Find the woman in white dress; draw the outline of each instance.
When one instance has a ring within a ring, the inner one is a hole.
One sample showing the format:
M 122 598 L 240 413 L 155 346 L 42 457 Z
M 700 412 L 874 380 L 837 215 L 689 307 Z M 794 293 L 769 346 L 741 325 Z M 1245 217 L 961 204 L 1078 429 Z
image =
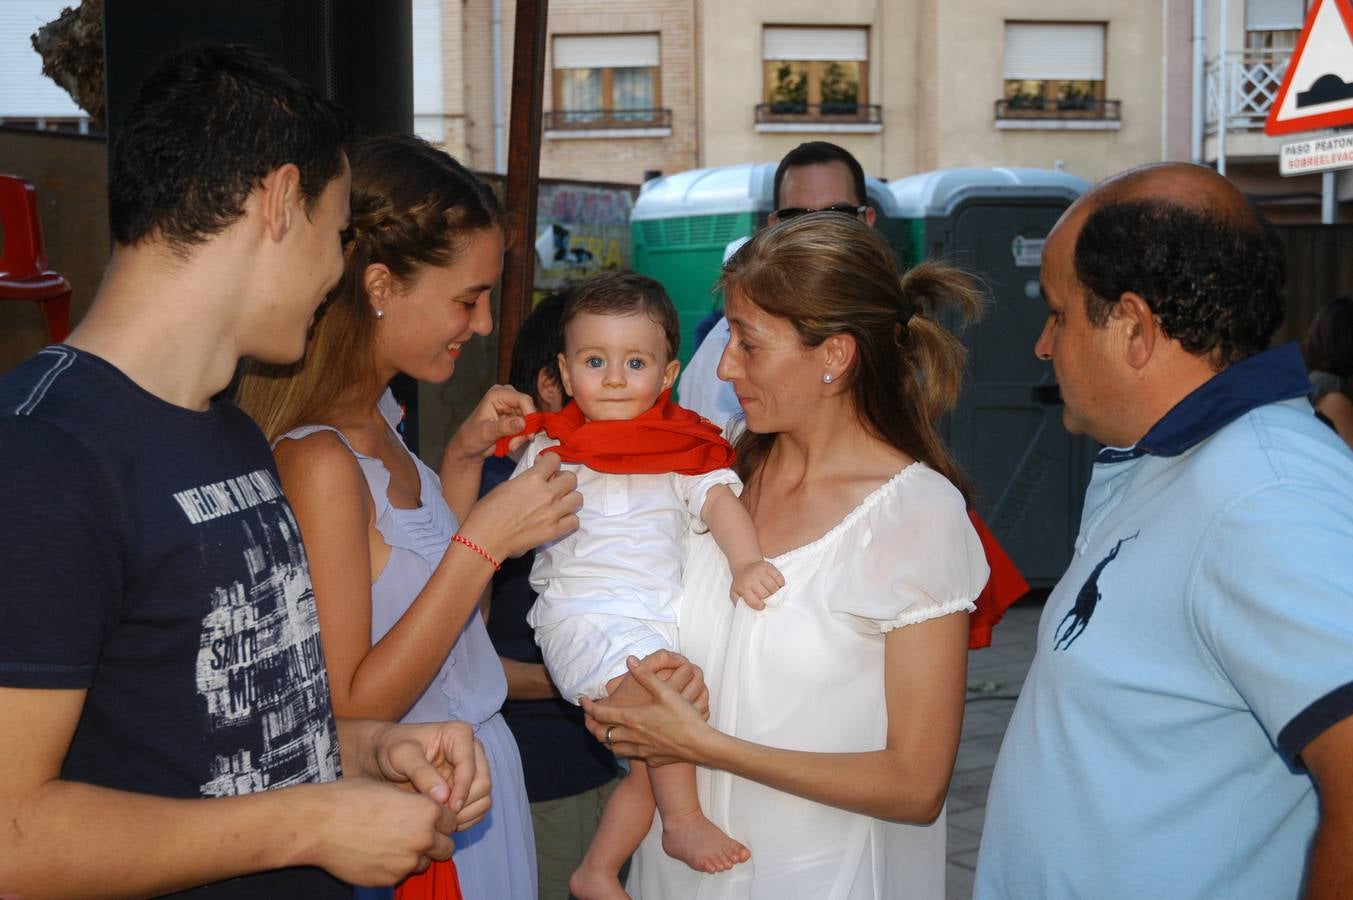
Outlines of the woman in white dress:
M 845 215 L 819 212 L 761 232 L 727 263 L 722 280 L 731 335 L 718 375 L 732 383 L 745 413 L 745 429 L 736 442 L 744 494 L 768 557 L 787 580 L 762 611 L 728 601 L 728 574 L 707 534 L 691 537 L 679 627 L 679 650 L 703 669 L 711 693 L 709 722 L 641 666 L 634 669 L 654 700 L 629 709 L 589 703 L 592 732 L 623 756 L 698 763 L 701 803 L 709 818 L 751 849 L 751 860 L 717 875 L 702 875 L 666 857 L 652 832 L 637 856 L 627 888 L 641 900 L 891 900 L 944 898 L 944 805 L 961 729 L 965 687 L 968 614 L 988 575 L 983 552 L 966 514 L 965 481 L 932 424 L 957 398 L 963 369 L 962 345 L 933 319 L 946 306 L 971 316 L 980 302 L 968 279 L 955 270 L 926 262 L 900 278 L 889 248 L 873 229 Z

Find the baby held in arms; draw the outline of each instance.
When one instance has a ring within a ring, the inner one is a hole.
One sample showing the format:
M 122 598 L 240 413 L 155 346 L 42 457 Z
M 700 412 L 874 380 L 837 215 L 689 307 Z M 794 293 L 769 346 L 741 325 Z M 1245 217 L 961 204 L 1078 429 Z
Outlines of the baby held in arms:
M 626 659 L 674 649 L 687 532 L 692 526 L 707 528 L 727 559 L 732 577 L 731 596 L 758 608 L 785 583 L 779 571 L 765 559 L 750 516 L 737 498 L 742 483 L 730 468 L 734 454 L 717 427 L 668 399 L 678 372 L 678 313 L 659 283 L 633 273 L 605 273 L 583 284 L 565 307 L 560 372 L 571 403 L 559 413 L 528 416 L 527 432 L 537 431 L 517 467 L 528 470 L 540 452 L 556 452 L 576 474 L 584 502 L 577 531 L 539 549 L 530 579 L 539 596 L 528 617 L 548 670 L 561 695 L 571 701 L 609 697 L 623 706 L 649 697 L 628 673 Z M 624 897 L 617 873 L 651 827 L 654 800 L 661 815 L 664 851 L 700 871 L 718 873 L 750 858 L 749 850 L 705 818 L 697 800 L 694 765 L 678 764 L 652 769 L 637 761 L 607 804 L 595 838 L 569 886 L 578 898 Z

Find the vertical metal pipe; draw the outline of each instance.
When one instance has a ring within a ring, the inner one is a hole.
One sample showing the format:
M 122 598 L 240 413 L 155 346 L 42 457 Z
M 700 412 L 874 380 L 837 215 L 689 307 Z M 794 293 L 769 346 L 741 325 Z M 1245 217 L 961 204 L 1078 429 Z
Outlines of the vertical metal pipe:
M 1228 125 L 1228 110 L 1230 101 L 1229 62 L 1227 58 L 1229 19 L 1228 0 L 1220 0 L 1218 67 L 1219 78 L 1218 89 L 1218 149 L 1217 170 L 1219 174 L 1226 176 L 1226 136 Z
M 503 107 L 502 8 L 502 0 L 492 0 L 491 36 L 492 82 L 491 90 L 493 109 L 492 117 L 494 158 L 493 166 L 496 173 L 503 174 L 507 169 L 507 157 Z
M 1191 149 L 1192 162 L 1200 165 L 1204 160 L 1204 129 L 1206 106 L 1205 81 L 1206 77 L 1205 64 L 1206 19 L 1205 0 L 1193 0 L 1192 69 L 1193 73 L 1192 88 Z
M 1328 225 L 1335 224 L 1337 220 L 1337 171 L 1327 171 L 1322 174 L 1321 213 L 1321 223 Z

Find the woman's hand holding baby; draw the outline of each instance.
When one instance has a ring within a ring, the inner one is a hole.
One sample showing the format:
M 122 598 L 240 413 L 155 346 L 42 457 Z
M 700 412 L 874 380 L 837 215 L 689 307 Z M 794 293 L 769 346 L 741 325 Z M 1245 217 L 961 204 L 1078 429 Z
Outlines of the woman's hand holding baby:
M 653 767 L 680 762 L 704 762 L 711 745 L 728 741 L 727 737 L 710 727 L 706 720 L 708 714 L 691 702 L 692 683 L 681 684 L 676 674 L 665 681 L 655 665 L 667 661 L 654 654 L 641 661 L 631 656 L 627 661 L 630 675 L 648 696 L 639 705 L 621 706 L 612 700 L 594 701 L 582 698 L 581 703 L 586 715 L 586 725 L 596 739 L 605 743 L 618 756 L 642 759 Z M 704 687 L 702 677 L 699 682 L 702 692 Z

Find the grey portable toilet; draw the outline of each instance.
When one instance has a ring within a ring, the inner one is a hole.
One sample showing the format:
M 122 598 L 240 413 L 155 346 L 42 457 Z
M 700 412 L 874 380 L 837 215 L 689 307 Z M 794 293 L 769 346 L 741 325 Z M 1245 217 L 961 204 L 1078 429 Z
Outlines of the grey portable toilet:
M 684 366 L 694 351 L 693 329 L 716 306 L 712 290 L 719 277 L 725 248 L 733 239 L 749 236 L 764 224 L 773 207 L 773 181 L 778 163 L 745 163 L 686 171 L 648 181 L 643 186 L 631 212 L 632 264 L 635 271 L 662 282 L 677 309 L 681 325 L 680 358 Z M 893 197 L 884 181 L 866 176 L 867 201 L 878 209 L 880 224 L 895 218 Z
M 1032 586 L 1050 586 L 1061 576 L 1070 560 L 1096 445 L 1089 438 L 1069 436 L 1062 424 L 1060 395 L 1050 363 L 1036 359 L 1032 350 L 1048 316 L 1038 281 L 1043 241 L 1064 210 L 1091 185 L 1085 180 L 1062 172 L 1027 168 L 958 168 L 919 174 L 890 183 L 897 217 L 910 221 L 913 259 L 932 258 L 952 262 L 980 277 L 987 289 L 990 304 L 981 321 L 960 334 L 969 354 L 968 375 L 957 410 L 945 422 L 946 440 L 973 482 L 975 505 Z

